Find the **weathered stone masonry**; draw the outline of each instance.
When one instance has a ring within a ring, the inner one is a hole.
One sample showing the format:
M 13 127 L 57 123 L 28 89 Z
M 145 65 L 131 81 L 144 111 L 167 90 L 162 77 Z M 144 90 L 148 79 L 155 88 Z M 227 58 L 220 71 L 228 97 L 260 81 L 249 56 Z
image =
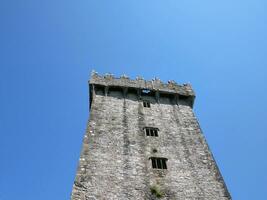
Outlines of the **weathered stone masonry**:
M 125 76 L 115 79 L 112 75 L 100 76 L 93 72 L 89 83 L 90 89 L 90 118 L 85 136 L 83 140 L 83 145 L 71 198 L 73 200 L 98 200 L 155 199 L 160 198 L 165 200 L 170 199 L 227 200 L 231 199 L 224 182 L 205 140 L 197 120 L 192 111 L 195 95 L 190 85 L 178 85 L 172 81 L 165 84 L 158 80 L 146 81 L 141 78 L 131 80 Z M 160 169 L 152 168 L 152 158 L 166 158 L 167 169 Z M 145 127 L 157 128 L 159 137 L 146 136 Z M 149 102 L 151 107 L 144 107 L 143 101 Z

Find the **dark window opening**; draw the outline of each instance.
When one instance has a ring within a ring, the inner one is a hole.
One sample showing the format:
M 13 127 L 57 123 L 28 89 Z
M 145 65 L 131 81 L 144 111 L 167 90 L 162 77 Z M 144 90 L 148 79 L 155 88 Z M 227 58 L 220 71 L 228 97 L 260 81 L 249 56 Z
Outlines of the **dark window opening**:
M 150 102 L 148 101 L 144 101 L 143 104 L 144 107 L 150 108 Z
M 105 91 L 104 93 L 105 90 L 105 87 L 101 85 L 94 85 L 95 93 L 97 95 L 104 95 Z
M 188 100 L 189 96 L 181 95 L 179 95 L 179 99 L 184 101 Z
M 149 129 L 146 129 L 146 135 L 149 136 L 150 136 L 150 132 Z
M 156 128 L 147 128 L 149 127 L 145 128 L 146 137 L 147 136 L 151 136 L 158 137 L 158 129 Z
M 120 87 L 109 87 L 107 90 L 107 95 L 110 96 L 118 97 L 122 97 L 123 92 L 122 91 Z
M 152 164 L 152 168 L 157 168 L 156 159 L 155 158 L 151 158 Z
M 150 158 L 152 163 L 152 168 L 157 169 L 167 169 L 167 163 L 166 165 L 167 158 L 162 158 L 152 157 Z

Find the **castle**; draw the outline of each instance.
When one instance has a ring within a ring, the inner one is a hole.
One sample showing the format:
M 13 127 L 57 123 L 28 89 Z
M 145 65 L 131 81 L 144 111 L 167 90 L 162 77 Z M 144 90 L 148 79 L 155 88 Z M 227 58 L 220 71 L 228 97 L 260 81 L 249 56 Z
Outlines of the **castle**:
M 76 176 L 73 186 L 71 200 L 147 200 L 151 199 L 176 200 L 227 200 L 231 199 L 225 184 L 200 128 L 199 124 L 192 110 L 195 97 L 192 87 L 188 84 L 179 85 L 172 80 L 165 84 L 158 79 L 147 81 L 140 77 L 133 81 L 124 75 L 117 79 L 111 74 L 101 76 L 93 71 L 89 82 L 90 94 L 90 117 L 85 135 L 83 139 L 83 144 Z

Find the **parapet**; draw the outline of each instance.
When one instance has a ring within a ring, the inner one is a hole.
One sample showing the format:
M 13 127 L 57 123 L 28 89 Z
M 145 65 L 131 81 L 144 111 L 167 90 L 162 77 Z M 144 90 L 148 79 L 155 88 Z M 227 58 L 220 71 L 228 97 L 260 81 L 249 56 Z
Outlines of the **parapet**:
M 112 74 L 106 74 L 103 76 L 97 75 L 99 74 L 93 71 L 91 75 L 91 78 L 89 82 L 90 85 L 100 85 L 112 87 L 123 87 L 128 88 L 145 89 L 162 92 L 165 93 L 173 93 L 185 96 L 188 96 L 195 97 L 195 94 L 190 84 L 187 84 L 179 85 L 174 81 L 168 81 L 168 83 L 163 83 L 160 79 L 156 78 L 151 80 L 145 80 L 141 77 L 138 77 L 134 80 L 130 79 L 125 75 L 123 75 L 119 78 L 114 77 Z
M 111 74 L 106 74 L 102 76 L 97 73 L 98 72 L 92 71 L 90 80 L 89 81 L 90 89 L 90 93 L 91 95 L 92 86 L 97 87 L 105 87 L 107 92 L 108 88 L 120 88 L 123 90 L 133 89 L 140 93 L 143 93 L 139 91 L 144 91 L 144 92 L 148 91 L 152 93 L 154 93 L 158 96 L 165 95 L 170 95 L 176 98 L 185 99 L 189 100 L 189 104 L 192 108 L 193 106 L 194 101 L 195 97 L 195 94 L 190 84 L 184 84 L 180 85 L 178 84 L 174 81 L 168 81 L 168 83 L 163 83 L 160 79 L 156 78 L 155 78 L 151 80 L 145 80 L 141 77 L 139 76 L 134 80 L 125 75 L 123 75 L 118 78 Z

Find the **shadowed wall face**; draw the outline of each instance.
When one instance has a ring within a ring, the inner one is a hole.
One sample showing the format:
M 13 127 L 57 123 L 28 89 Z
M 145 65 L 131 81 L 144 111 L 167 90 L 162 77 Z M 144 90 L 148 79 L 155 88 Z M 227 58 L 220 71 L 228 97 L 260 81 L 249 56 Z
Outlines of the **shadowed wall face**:
M 220 173 L 203 136 L 201 130 L 192 110 L 194 94 L 190 86 L 181 86 L 170 84 L 166 86 L 158 82 L 152 82 L 151 86 L 142 80 L 143 87 L 140 87 L 140 80 L 116 79 L 112 77 L 103 77 L 93 74 L 90 83 L 91 101 L 90 119 L 83 141 L 83 145 L 76 177 L 73 187 L 72 200 L 107 199 L 154 199 L 158 198 L 167 199 L 195 199 L 226 200 L 231 199 Z M 143 102 L 149 102 L 149 106 Z

